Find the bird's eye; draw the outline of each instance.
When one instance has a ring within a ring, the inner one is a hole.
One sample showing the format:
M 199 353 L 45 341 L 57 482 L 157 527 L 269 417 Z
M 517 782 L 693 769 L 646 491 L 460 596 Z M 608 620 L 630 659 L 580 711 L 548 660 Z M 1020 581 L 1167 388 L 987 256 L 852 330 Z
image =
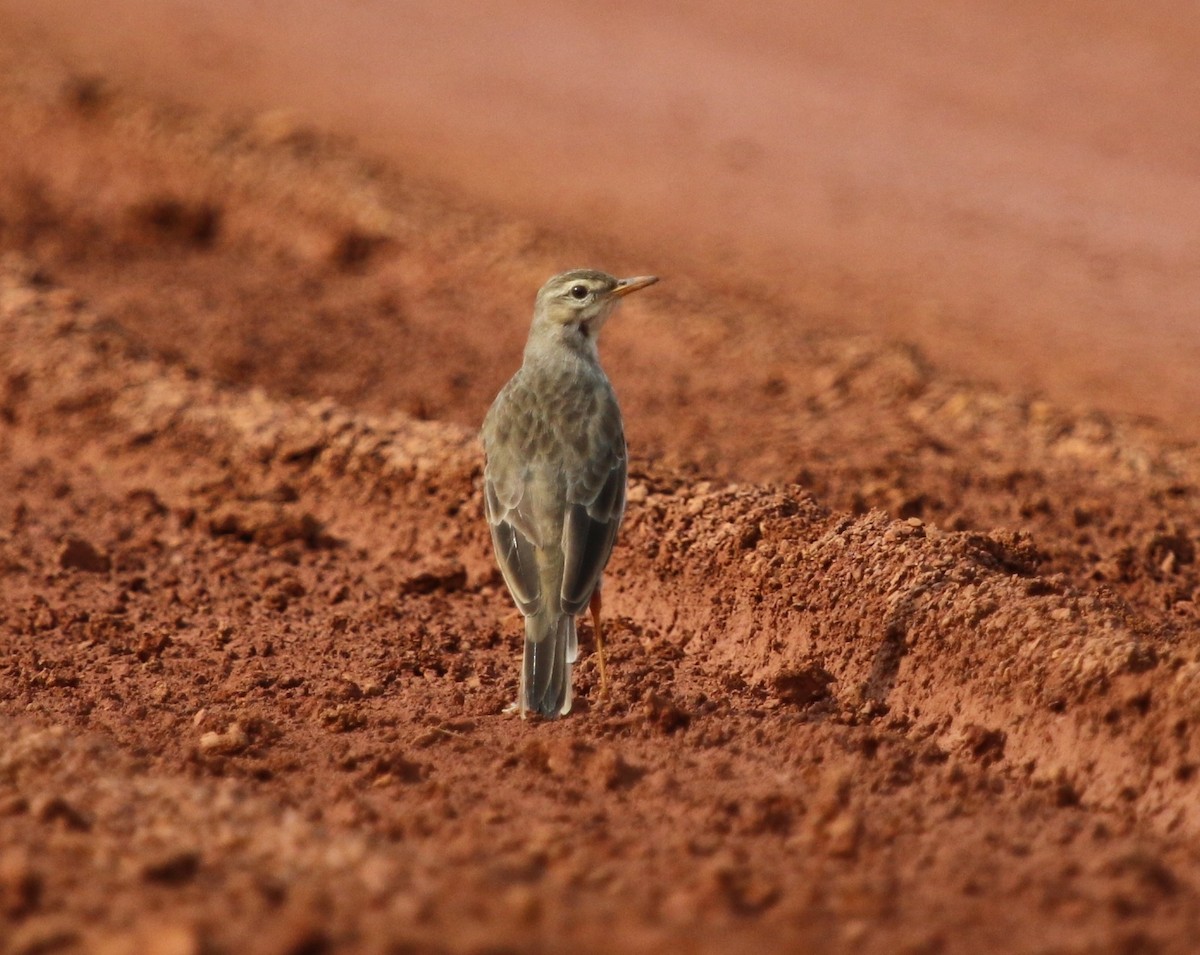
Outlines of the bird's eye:
M 570 288 L 569 293 L 575 300 L 582 300 L 586 298 L 589 292 L 588 288 L 583 285 L 575 285 Z

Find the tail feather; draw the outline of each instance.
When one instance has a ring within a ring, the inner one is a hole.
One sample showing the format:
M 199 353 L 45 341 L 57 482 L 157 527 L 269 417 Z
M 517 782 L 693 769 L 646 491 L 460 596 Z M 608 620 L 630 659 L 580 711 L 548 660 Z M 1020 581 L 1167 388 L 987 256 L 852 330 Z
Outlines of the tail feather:
M 571 707 L 571 665 L 577 651 L 576 619 L 570 614 L 537 613 L 527 617 L 520 696 L 521 713 L 531 709 L 549 719 L 568 713 Z

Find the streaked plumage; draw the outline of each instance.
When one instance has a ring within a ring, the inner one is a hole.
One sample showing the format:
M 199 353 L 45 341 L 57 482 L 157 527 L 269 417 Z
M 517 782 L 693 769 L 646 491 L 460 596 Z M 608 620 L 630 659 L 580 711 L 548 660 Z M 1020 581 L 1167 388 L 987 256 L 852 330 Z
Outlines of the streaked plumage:
M 552 718 L 571 710 L 571 665 L 578 655 L 575 617 L 590 606 L 599 620 L 598 596 L 601 576 L 611 554 L 625 506 L 627 465 L 622 419 L 613 389 L 599 364 L 595 338 L 622 295 L 658 281 L 653 276 L 620 280 L 594 270 L 575 270 L 555 276 L 539 291 L 522 366 L 499 394 L 485 418 L 482 434 L 485 453 L 485 506 L 499 565 L 511 594 L 525 618 L 525 643 L 518 706 Z

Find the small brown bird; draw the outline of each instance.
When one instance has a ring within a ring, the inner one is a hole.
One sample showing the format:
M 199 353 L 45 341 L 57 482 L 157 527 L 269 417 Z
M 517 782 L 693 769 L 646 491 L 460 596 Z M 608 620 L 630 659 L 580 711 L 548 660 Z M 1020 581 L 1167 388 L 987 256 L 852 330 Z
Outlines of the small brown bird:
M 481 432 L 485 453 L 485 508 L 500 569 L 525 622 L 525 642 L 517 708 L 523 716 L 531 709 L 551 719 L 571 709 L 571 666 L 578 652 L 575 618 L 590 606 L 593 619 L 602 695 L 607 691 L 600 618 L 600 582 L 614 544 L 626 501 L 627 460 L 622 418 L 613 388 L 599 364 L 596 337 L 622 297 L 658 281 L 653 275 L 618 279 L 601 271 L 578 269 L 554 276 L 539 291 L 522 365 L 491 405 Z

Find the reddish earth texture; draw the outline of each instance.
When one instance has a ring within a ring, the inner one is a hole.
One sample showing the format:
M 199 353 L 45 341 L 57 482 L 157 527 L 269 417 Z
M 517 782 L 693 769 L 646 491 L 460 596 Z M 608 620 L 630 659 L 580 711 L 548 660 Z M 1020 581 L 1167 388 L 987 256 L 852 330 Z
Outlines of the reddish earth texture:
M 611 240 L 490 210 L 287 117 L 170 106 L 26 47 L 0 54 L 0 782 L 0 951 L 138 953 L 691 951 L 1189 953 L 1200 944 L 1200 497 L 1200 450 L 1165 424 L 1065 407 L 945 372 L 902 341 L 832 330 L 749 286 L 685 268 L 636 300 L 606 329 L 603 353 L 625 407 L 633 459 L 628 517 L 608 575 L 612 695 L 598 700 L 595 662 L 585 652 L 569 719 L 526 723 L 502 712 L 516 694 L 519 623 L 492 562 L 481 510 L 476 423 L 519 357 L 533 291 L 550 272 L 577 263 L 636 273 L 658 267 Z

